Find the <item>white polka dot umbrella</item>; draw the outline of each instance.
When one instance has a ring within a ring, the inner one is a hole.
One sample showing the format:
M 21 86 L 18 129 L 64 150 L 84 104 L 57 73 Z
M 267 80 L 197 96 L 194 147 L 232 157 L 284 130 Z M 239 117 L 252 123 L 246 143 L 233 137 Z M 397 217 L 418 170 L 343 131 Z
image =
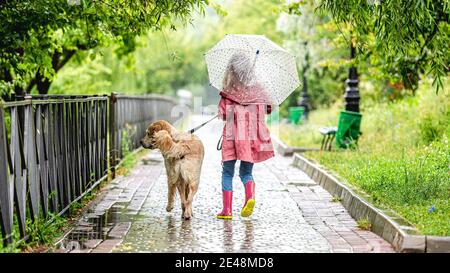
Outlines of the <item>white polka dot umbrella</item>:
M 274 105 L 279 105 L 300 85 L 294 56 L 264 36 L 260 35 L 228 34 L 218 43 L 205 54 L 205 58 L 211 85 L 239 102 L 243 104 L 262 103 L 266 103 Z M 261 97 L 261 89 L 264 93 Z M 228 78 L 235 78 L 235 81 Z

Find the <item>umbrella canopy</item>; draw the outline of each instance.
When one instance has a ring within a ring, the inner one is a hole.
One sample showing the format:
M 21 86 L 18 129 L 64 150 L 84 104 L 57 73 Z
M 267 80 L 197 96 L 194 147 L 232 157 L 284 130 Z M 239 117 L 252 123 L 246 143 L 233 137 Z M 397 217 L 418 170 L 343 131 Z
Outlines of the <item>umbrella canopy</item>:
M 211 85 L 232 99 L 242 104 L 265 103 L 273 105 L 279 105 L 300 85 L 294 56 L 281 47 L 262 35 L 228 34 L 218 43 L 205 54 L 205 58 Z

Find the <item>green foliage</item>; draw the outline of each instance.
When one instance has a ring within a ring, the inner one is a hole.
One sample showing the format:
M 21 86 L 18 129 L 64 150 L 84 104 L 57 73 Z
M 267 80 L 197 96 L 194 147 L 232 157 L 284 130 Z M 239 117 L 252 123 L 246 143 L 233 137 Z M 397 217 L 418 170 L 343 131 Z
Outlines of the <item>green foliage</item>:
M 125 128 L 126 129 L 122 130 L 121 143 L 120 143 L 123 156 L 125 157 L 126 156 L 132 152 L 132 141 L 131 136 L 136 133 L 136 129 L 132 127 L 127 124 L 125 124 Z
M 73 210 L 78 210 L 82 208 L 83 208 L 83 204 L 80 202 L 75 202 L 71 204 L 70 209 Z
M 77 1 L 65 0 L 46 0 L 20 1 L 14 0 L 0 3 L 0 34 L 1 38 L 0 43 L 0 94 L 6 95 L 13 91 L 17 93 L 30 92 L 36 87 L 40 93 L 46 93 L 55 75 L 77 52 L 107 46 L 114 42 L 116 53 L 120 56 L 133 52 L 136 46 L 135 37 L 144 33 L 149 29 L 159 30 L 166 26 L 174 28 L 174 22 L 186 22 L 192 11 L 196 9 L 203 13 L 204 0 L 182 0 L 178 1 L 160 0 L 119 1 L 113 0 L 92 1 L 84 0 Z
M 27 242 L 27 246 L 31 247 L 35 247 L 41 245 L 47 245 L 53 242 L 57 238 L 62 235 L 63 228 L 67 225 L 67 221 L 65 218 L 54 215 L 52 215 L 53 220 L 51 224 L 48 224 L 48 219 L 40 218 L 36 221 L 27 220 L 27 233 L 29 237 L 29 241 Z
M 246 1 L 242 0 L 221 1 L 220 5 L 210 2 L 210 6 L 205 9 L 205 15 L 197 14 L 193 15 L 191 23 L 182 29 L 176 24 L 178 30 L 167 29 L 160 32 L 149 32 L 136 39 L 136 48 L 134 52 L 125 56 L 118 56 L 115 44 L 96 52 L 97 57 L 92 59 L 83 57 L 80 61 L 74 59 L 60 72 L 51 88 L 50 93 L 78 93 L 83 92 L 90 93 L 101 92 L 156 93 L 174 94 L 177 90 L 182 88 L 190 90 L 197 96 L 202 96 L 204 104 L 217 103 L 218 95 L 208 84 L 208 77 L 203 54 L 228 33 L 252 33 L 263 34 L 276 41 L 281 42 L 280 36 L 275 27 L 281 1 L 273 0 L 269 1 L 265 0 Z
M 432 115 L 428 113 L 423 117 L 419 120 L 419 128 L 421 139 L 426 143 L 430 143 L 436 140 L 438 140 L 439 137 L 443 135 L 446 125 L 449 121 L 448 119 L 446 120 L 435 120 L 433 116 Z M 449 119 L 450 117 L 449 110 L 448 108 L 446 109 L 447 113 L 446 115 Z
M 428 145 L 431 141 L 442 139 L 443 135 L 449 135 L 450 131 L 448 120 L 450 120 L 450 101 L 448 92 L 444 92 L 437 95 L 430 91 L 431 87 L 428 81 L 424 81 L 422 87 L 418 92 L 416 96 L 408 96 L 401 100 L 394 102 L 386 102 L 375 104 L 365 104 L 362 108 L 362 130 L 363 134 L 360 139 L 360 146 L 375 151 L 383 146 L 379 143 L 387 142 L 392 143 L 394 148 L 403 149 L 407 149 L 415 147 L 419 145 Z
M 312 109 L 330 105 L 343 93 L 345 80 L 347 76 L 349 62 L 347 61 L 349 54 L 348 45 L 339 33 L 338 27 L 327 15 L 316 13 L 315 10 L 314 2 L 295 2 L 295 7 L 291 5 L 289 9 L 291 14 L 285 13 L 281 13 L 277 23 L 277 27 L 283 34 L 283 46 L 293 53 L 296 57 L 299 68 L 299 72 L 304 75 L 307 82 L 308 92 Z M 288 102 L 282 105 L 281 110 L 281 115 L 286 115 L 287 111 L 287 107 L 297 105 L 300 90 L 296 90 L 296 92 L 288 98 Z M 300 14 L 293 12 L 298 10 Z
M 15 246 L 16 245 L 12 245 L 4 246 L 0 245 L 0 254 L 5 253 L 20 253 L 20 249 Z M 1 236 L 0 234 L 0 239 L 2 239 Z
M 416 90 L 422 74 L 431 74 L 434 79 L 433 83 L 438 90 L 444 88 L 443 79 L 449 72 L 450 38 L 450 5 L 448 0 L 424 0 L 416 1 L 394 0 L 387 1 L 371 0 L 319 0 L 319 9 L 330 13 L 336 22 L 350 28 L 357 44 L 360 55 L 359 61 L 368 60 L 372 66 L 379 66 L 383 71 L 385 75 L 389 75 L 393 82 L 400 81 L 406 89 Z
M 143 150 L 137 153 L 133 152 L 132 149 L 132 140 L 130 136 L 134 134 L 135 132 L 135 128 L 132 128 L 126 125 L 126 129 L 122 131 L 121 146 L 123 158 L 121 163 L 119 167 L 116 172 L 119 175 L 128 175 L 129 171 L 135 166 L 138 160 L 147 150 Z
M 143 155 L 147 153 L 149 151 L 144 149 L 136 153 L 134 152 L 130 152 L 125 155 L 119 167 L 116 171 L 117 175 L 122 175 L 126 176 L 128 175 L 130 170 L 136 165 L 139 159 L 143 157 Z
M 102 64 L 98 60 L 100 59 L 99 55 L 94 58 L 84 58 L 81 60 L 70 63 L 58 73 L 51 85 L 49 93 L 56 94 L 98 94 L 101 89 L 101 93 L 109 93 L 114 91 L 111 83 L 106 78 L 110 77 L 112 72 L 110 68 Z

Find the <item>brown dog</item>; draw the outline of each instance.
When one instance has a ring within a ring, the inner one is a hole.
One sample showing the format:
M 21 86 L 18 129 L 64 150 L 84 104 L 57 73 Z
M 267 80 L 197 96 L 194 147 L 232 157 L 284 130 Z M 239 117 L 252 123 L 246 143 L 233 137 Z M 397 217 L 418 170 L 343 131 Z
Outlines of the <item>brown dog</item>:
M 182 217 L 189 220 L 192 216 L 192 201 L 194 196 L 198 189 L 200 175 L 204 154 L 204 148 L 200 139 L 196 136 L 192 134 L 177 131 L 173 126 L 164 120 L 153 122 L 146 130 L 146 135 L 141 141 L 142 147 L 150 149 L 159 149 L 163 155 L 168 181 L 168 203 L 166 209 L 169 213 L 173 209 L 176 190 L 177 188 L 180 196 L 182 209 Z

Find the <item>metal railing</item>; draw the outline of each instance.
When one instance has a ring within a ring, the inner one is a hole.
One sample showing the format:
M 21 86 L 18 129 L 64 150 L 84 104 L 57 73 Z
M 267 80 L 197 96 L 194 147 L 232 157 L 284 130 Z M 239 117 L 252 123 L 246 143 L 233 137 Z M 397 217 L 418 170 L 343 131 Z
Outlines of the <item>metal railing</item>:
M 124 149 L 131 150 L 139 147 L 139 139 L 143 137 L 147 125 L 157 119 L 165 119 L 171 121 L 171 109 L 176 103 L 170 98 L 159 96 L 126 96 L 113 94 L 109 96 L 66 96 L 62 95 L 30 96 L 15 99 L 11 101 L 0 103 L 0 220 L 3 243 L 7 245 L 13 242 L 13 234 L 17 232 L 20 238 L 27 239 L 27 224 L 41 218 L 48 219 L 53 215 L 61 215 L 68 212 L 72 204 L 80 199 L 110 175 L 115 177 L 115 167 L 124 155 Z
M 176 104 L 175 100 L 165 96 L 152 95 L 138 96 L 120 95 L 113 93 L 110 100 L 110 112 L 112 119 L 110 119 L 110 140 L 111 154 L 110 158 L 111 170 L 112 175 L 115 176 L 115 167 L 124 156 L 126 151 L 130 151 L 136 149 L 140 146 L 140 141 L 145 135 L 147 127 L 152 121 L 162 119 L 172 121 L 171 113 L 172 109 Z

